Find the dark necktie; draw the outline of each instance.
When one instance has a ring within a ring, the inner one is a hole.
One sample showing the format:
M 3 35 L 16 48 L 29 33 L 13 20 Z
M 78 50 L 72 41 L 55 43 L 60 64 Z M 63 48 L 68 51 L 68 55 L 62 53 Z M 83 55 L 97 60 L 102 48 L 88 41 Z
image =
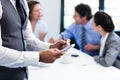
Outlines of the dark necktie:
M 20 0 L 16 0 L 16 7 L 21 20 L 22 24 L 23 25 L 25 21 L 25 12 L 22 5 L 21 6 Z
M 82 26 L 82 30 L 81 37 L 81 51 L 84 51 L 84 48 L 86 43 L 85 34 L 85 30 L 84 26 Z

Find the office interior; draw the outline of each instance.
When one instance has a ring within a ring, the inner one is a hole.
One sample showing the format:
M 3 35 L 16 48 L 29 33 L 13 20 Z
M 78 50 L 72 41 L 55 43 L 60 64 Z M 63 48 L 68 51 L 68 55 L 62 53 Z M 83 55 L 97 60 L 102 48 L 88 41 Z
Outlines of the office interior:
M 48 26 L 48 29 L 49 31 L 45 39 L 47 42 L 51 36 L 55 38 L 58 38 L 59 37 L 59 33 L 69 26 L 74 20 L 72 16 L 73 16 L 74 11 L 74 7 L 78 4 L 81 3 L 85 3 L 89 5 L 90 5 L 90 6 L 92 9 L 92 14 L 94 15 L 95 12 L 99 10 L 104 11 L 111 15 L 113 19 L 115 26 L 115 31 L 119 36 L 120 34 L 120 14 L 119 16 L 120 10 L 120 5 L 119 7 L 120 1 L 118 0 L 113 0 L 115 1 L 107 0 L 94 0 L 96 1 L 90 0 L 36 0 L 40 2 L 42 9 L 43 15 L 44 13 L 43 19 L 47 22 Z
M 47 22 L 49 31 L 45 39 L 47 42 L 51 36 L 58 39 L 60 32 L 64 31 L 64 29 L 68 27 L 74 20 L 73 19 L 74 8 L 77 4 L 81 3 L 85 3 L 90 5 L 93 14 L 97 11 L 104 11 L 111 15 L 113 20 L 115 24 L 115 31 L 120 37 L 120 8 L 119 3 L 120 5 L 120 0 L 84 0 L 37 0 L 40 2 L 42 9 L 43 15 L 44 13 L 43 19 Z M 95 65 L 93 68 L 93 65 L 86 66 L 84 63 L 85 63 L 85 61 L 89 63 L 87 64 L 94 64 L 94 63 L 91 58 L 85 55 L 80 54 L 81 59 L 80 57 L 79 63 L 81 61 L 83 61 L 79 64 L 83 66 L 80 66 L 76 65 L 78 63 L 75 63 L 75 66 L 73 67 L 74 64 L 59 64 L 51 66 L 52 65 L 43 66 L 39 69 L 40 68 L 32 68 L 34 69 L 30 71 L 30 80 L 38 80 L 40 79 L 47 80 L 51 79 L 56 80 L 81 80 L 79 79 L 88 80 L 92 80 L 90 79 L 97 80 L 119 80 L 120 78 L 118 74 L 120 73 L 120 71 L 117 69 L 112 68 L 114 67 L 106 68 L 104 66 L 104 68 L 99 65 Z M 80 53 L 75 50 L 71 51 L 70 54 L 71 52 L 76 53 Z M 86 61 L 89 60 L 91 61 Z M 70 69 L 71 71 L 68 70 Z M 66 72 L 63 72 L 64 71 Z M 72 73 L 69 73 L 70 72 Z M 83 76 L 80 76 L 81 75 Z

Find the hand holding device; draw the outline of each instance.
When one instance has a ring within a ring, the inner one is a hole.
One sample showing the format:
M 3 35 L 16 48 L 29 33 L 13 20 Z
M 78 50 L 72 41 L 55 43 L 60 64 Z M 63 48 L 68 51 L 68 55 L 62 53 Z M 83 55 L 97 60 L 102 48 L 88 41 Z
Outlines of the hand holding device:
M 64 41 L 65 40 L 65 36 L 62 34 L 61 33 L 61 37 Z

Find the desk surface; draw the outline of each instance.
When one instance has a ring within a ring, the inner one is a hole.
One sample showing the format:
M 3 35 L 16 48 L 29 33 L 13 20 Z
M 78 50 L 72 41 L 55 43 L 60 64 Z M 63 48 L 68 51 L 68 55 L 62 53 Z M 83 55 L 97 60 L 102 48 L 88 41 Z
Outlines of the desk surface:
M 82 80 L 80 79 L 85 80 L 120 80 L 120 70 L 114 67 L 104 67 L 96 63 L 93 59 L 93 58 L 75 49 L 70 49 L 67 53 L 67 54 L 62 57 L 52 64 L 45 64 L 40 67 L 29 67 L 29 80 Z M 75 57 L 70 57 L 71 54 L 79 54 L 79 57 L 73 58 Z M 64 59 L 65 57 L 66 55 L 67 57 L 68 58 Z M 67 61 L 66 62 L 62 62 L 65 60 Z

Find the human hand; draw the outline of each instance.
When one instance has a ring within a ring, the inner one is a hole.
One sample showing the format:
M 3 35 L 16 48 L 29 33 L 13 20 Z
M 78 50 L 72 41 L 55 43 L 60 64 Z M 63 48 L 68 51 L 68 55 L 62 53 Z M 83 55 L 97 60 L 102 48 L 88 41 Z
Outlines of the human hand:
M 92 51 L 93 49 L 93 45 L 91 44 L 86 44 L 84 48 L 85 51 Z
M 70 40 L 68 39 L 64 39 L 66 40 L 58 40 L 57 42 L 50 46 L 50 48 L 58 48 L 60 50 L 69 45 L 70 45 Z
M 52 63 L 58 58 L 65 53 L 55 48 L 54 49 L 50 49 L 40 52 L 40 56 L 39 61 L 42 62 L 48 63 Z
M 49 39 L 49 43 L 50 43 L 54 44 L 56 40 L 52 37 Z
M 95 51 L 100 49 L 100 46 L 98 45 L 89 44 L 85 45 L 84 49 L 86 50 L 84 51 L 89 51 L 90 52 L 91 51 Z
M 39 39 L 42 41 L 44 41 L 45 37 L 47 34 L 48 33 L 41 30 L 39 30 L 38 35 L 39 35 Z

